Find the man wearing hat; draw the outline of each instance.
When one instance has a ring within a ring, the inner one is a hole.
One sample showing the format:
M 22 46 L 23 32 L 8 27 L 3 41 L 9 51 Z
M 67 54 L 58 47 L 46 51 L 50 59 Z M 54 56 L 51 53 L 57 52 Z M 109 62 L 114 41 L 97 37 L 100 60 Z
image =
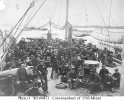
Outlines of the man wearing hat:
M 44 93 L 48 93 L 48 89 L 47 78 L 48 71 L 46 66 L 45 65 L 43 60 L 40 60 L 40 64 L 39 65 L 38 64 L 36 68 L 39 72 L 40 70 L 40 77 L 42 81 L 42 76 L 45 81 L 45 87 L 43 87 Z
M 99 90 L 101 85 L 101 77 L 100 77 L 98 73 L 97 75 L 96 69 L 92 69 L 91 71 L 90 69 L 91 78 L 91 82 L 89 84 L 91 93 L 93 93 Z
M 56 49 L 54 49 L 54 51 L 51 57 L 52 70 L 51 75 L 51 80 L 53 77 L 53 72 L 55 71 L 57 74 L 57 78 L 58 76 L 58 67 L 59 63 L 58 58 L 59 60 L 58 54 L 58 50 Z
M 106 76 L 107 76 L 109 72 L 108 69 L 106 69 L 105 65 L 102 65 L 102 69 L 100 70 L 99 75 L 101 77 L 101 81 L 103 85 L 104 84 Z
M 75 70 L 75 67 L 73 66 L 71 66 L 71 70 L 68 72 L 67 76 L 68 82 L 70 89 L 73 89 L 74 85 L 74 82 L 75 84 L 78 80 L 77 81 L 78 77 L 78 76 Z
M 110 72 L 109 72 L 105 79 L 104 85 L 104 89 L 106 89 L 112 91 L 114 81 L 112 76 Z
M 26 68 L 25 70 L 26 64 L 25 63 L 21 63 L 20 66 L 20 67 L 17 71 L 17 84 L 19 85 L 19 89 L 20 91 L 24 91 L 26 87 L 26 82 L 27 84 L 26 80 L 27 82 L 27 75 Z
M 117 67 L 115 70 L 115 74 L 114 72 L 113 75 L 112 74 L 114 81 L 114 86 L 119 88 L 120 86 L 120 82 L 121 74 L 119 73 L 119 69 Z

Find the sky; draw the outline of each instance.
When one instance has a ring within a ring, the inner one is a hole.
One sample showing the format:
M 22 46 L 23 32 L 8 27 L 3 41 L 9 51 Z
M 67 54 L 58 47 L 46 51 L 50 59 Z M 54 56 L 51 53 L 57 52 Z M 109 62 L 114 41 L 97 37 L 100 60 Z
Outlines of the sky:
M 111 10 L 110 24 L 112 26 L 124 26 L 124 0 L 69 0 L 69 18 L 68 16 L 69 22 L 73 25 L 80 25 L 78 26 L 85 25 L 104 25 L 108 26 L 109 25 L 110 7 L 111 4 Z M 66 6 L 66 0 L 46 0 L 45 4 L 42 7 L 30 23 L 29 25 L 32 26 L 39 27 L 47 23 L 50 19 L 52 16 L 52 22 L 56 24 L 57 25 L 64 26 L 65 22 Z M 10 29 L 11 27 L 12 26 L 16 24 L 17 22 L 21 17 L 29 6 L 30 4 L 33 0 L 0 0 L 0 29 L 6 29 L 4 28 Z M 31 13 L 34 13 L 38 7 L 42 4 L 44 0 L 37 0 L 34 7 L 32 8 L 31 9 L 27 15 L 27 16 L 24 21 L 23 25 L 25 25 L 25 23 L 28 19 Z M 105 24 L 103 21 L 101 17 L 99 12 L 100 10 L 101 14 L 105 22 Z M 54 32 L 58 32 L 60 31 L 56 31 Z M 112 6 L 111 3 L 111 1 L 112 2 Z M 114 21 L 112 19 L 113 17 Z M 96 1 L 96 5 L 95 3 Z M 98 9 L 97 7 L 98 5 Z M 99 8 L 99 11 L 98 10 Z
M 86 25 L 84 24 L 91 25 L 95 24 L 100 25 L 104 25 L 102 18 L 101 18 L 96 5 L 95 6 L 95 1 L 97 1 L 96 2 L 101 13 L 107 25 L 109 24 L 109 14 L 111 2 L 111 0 L 75 0 L 69 0 L 69 21 L 71 24 L 78 25 Z M 16 23 L 21 17 L 29 6 L 30 4 L 33 0 L 0 0 L 0 25 L 12 25 Z M 33 24 L 35 25 L 37 20 L 38 23 L 38 17 L 40 17 L 39 20 L 41 19 L 43 21 L 39 21 L 42 23 L 44 20 L 44 22 L 49 19 L 53 12 L 54 14 L 54 16 L 53 21 L 58 24 L 58 20 L 60 20 L 59 23 L 61 25 L 65 23 L 65 11 L 66 5 L 65 7 L 66 1 L 66 0 L 46 0 L 46 2 L 36 16 L 34 22 L 32 20 L 32 26 Z M 112 0 L 111 13 L 112 16 L 115 22 L 118 26 L 124 25 L 124 4 L 124 0 Z M 44 0 L 39 0 L 37 5 L 36 3 L 37 8 Z M 109 25 L 114 25 L 114 24 L 111 18 L 111 24 Z M 56 9 L 55 8 L 56 1 L 58 1 Z M 87 14 L 87 19 L 88 19 L 86 24 L 86 12 Z M 85 4 L 86 11 L 85 13 L 84 5 Z M 84 1 L 84 3 L 82 2 Z M 53 10 L 54 8 L 54 11 Z

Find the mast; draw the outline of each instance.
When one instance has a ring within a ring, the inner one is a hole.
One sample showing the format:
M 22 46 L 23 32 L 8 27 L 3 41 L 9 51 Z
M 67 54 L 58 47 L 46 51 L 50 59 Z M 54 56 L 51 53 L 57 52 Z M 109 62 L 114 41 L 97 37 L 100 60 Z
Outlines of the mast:
M 66 0 L 66 16 L 65 29 L 65 39 L 67 39 L 68 29 L 68 16 L 69 4 L 69 0 Z
M 51 32 L 51 20 L 49 23 L 49 27 L 47 35 L 47 40 L 50 41 L 52 37 Z
M 121 76 L 120 89 L 120 96 L 124 96 L 124 34 L 123 36 L 123 46 L 122 57 L 122 61 L 121 72 Z

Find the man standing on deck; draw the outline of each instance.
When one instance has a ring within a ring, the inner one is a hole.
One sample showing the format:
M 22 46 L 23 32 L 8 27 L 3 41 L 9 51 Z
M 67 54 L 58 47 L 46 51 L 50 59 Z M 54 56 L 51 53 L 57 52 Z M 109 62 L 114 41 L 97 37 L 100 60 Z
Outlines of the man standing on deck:
M 102 65 L 102 69 L 100 70 L 99 75 L 101 78 L 101 83 L 104 84 L 106 76 L 107 76 L 109 72 L 108 69 L 106 69 L 105 65 Z
M 38 64 L 36 69 L 39 71 L 40 71 L 40 77 L 42 82 L 42 76 L 45 82 L 46 83 L 42 85 L 45 85 L 42 87 L 44 92 L 44 93 L 48 93 L 48 88 L 47 77 L 48 71 L 46 66 L 45 65 L 43 60 L 41 60 L 39 66 Z
M 51 57 L 52 69 L 51 75 L 51 79 L 53 79 L 53 72 L 55 71 L 57 74 L 57 78 L 58 76 L 58 67 L 59 63 L 58 58 L 58 52 L 56 48 L 54 51 L 54 53 Z
M 119 73 L 119 69 L 117 68 L 116 67 L 115 72 L 112 76 L 114 80 L 114 86 L 118 88 L 120 87 L 120 82 L 121 74 Z
M 25 68 L 26 66 L 23 62 L 22 64 L 21 62 L 20 67 L 17 71 L 17 83 L 19 86 L 19 90 L 23 91 L 27 88 L 25 87 L 27 82 L 26 83 L 27 79 L 27 73 Z

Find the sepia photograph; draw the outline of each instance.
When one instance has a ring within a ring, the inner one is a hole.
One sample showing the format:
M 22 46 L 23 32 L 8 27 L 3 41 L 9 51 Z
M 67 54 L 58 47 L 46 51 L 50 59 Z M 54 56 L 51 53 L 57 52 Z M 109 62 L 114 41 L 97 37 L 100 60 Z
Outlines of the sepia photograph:
M 95 96 L 90 99 L 95 100 L 100 100 L 103 96 L 110 97 L 124 96 L 124 0 L 0 0 L 0 98 L 9 96 L 13 97 L 30 96 L 48 97 L 47 100 L 51 95 L 54 99 L 52 100 L 73 100 L 78 100 L 89 99 L 87 98 L 83 98 L 83 96 Z M 55 98 L 56 95 L 59 98 Z M 96 95 L 99 98 L 95 98 Z

